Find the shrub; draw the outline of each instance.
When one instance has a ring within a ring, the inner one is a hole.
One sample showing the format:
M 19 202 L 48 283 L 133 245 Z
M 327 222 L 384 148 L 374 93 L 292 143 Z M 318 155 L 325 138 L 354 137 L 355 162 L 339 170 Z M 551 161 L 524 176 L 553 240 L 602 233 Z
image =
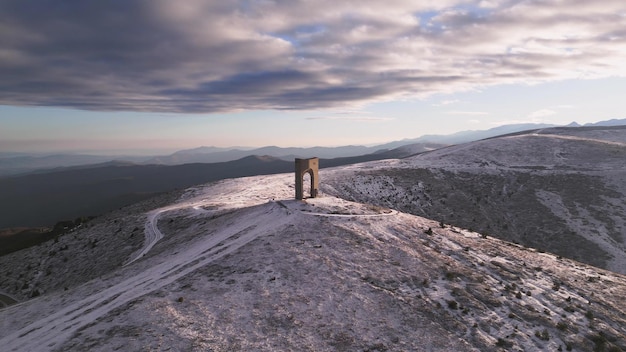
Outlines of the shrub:
M 571 305 L 568 305 L 564 307 L 564 310 L 567 312 L 572 313 L 576 311 L 576 308 L 575 307 Z
M 497 343 L 496 341 L 496 346 L 505 348 L 509 348 L 513 347 L 513 343 L 502 338 L 498 338 Z
M 458 309 L 458 304 L 457 302 L 453 300 L 449 300 L 448 302 L 447 300 L 447 304 L 450 309 L 454 310 Z
M 549 331 L 548 333 L 547 329 L 543 329 L 545 330 L 535 332 L 535 336 L 544 341 L 548 341 L 550 338 Z
M 449 281 L 451 281 L 460 276 L 460 274 L 456 272 L 448 271 L 446 271 L 445 275 L 445 279 Z
M 591 340 L 595 345 L 594 351 L 604 351 L 606 347 L 607 342 L 606 338 L 602 332 L 601 332 L 596 335 L 592 335 L 590 338 Z

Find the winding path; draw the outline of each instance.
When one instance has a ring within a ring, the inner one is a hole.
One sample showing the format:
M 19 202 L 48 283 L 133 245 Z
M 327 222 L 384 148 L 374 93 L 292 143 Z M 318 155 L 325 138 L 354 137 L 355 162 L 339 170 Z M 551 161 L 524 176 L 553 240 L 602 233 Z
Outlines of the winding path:
M 104 283 L 105 287 L 111 284 L 111 286 L 72 302 L 53 313 L 33 322 L 1 339 L 0 344 L 4 351 L 41 351 L 57 349 L 78 330 L 115 309 L 131 301 L 169 284 L 217 259 L 235 251 L 256 238 L 267 234 L 291 220 L 285 210 L 272 203 L 249 209 L 245 217 L 251 221 L 241 221 L 225 227 L 210 235 L 202 238 L 178 252 L 169 256 L 167 260 L 145 270 L 127 276 L 117 283 Z M 159 215 L 170 210 L 192 207 L 198 203 L 183 203 L 178 205 L 162 208 L 149 213 L 146 229 L 151 233 L 146 235 L 150 240 L 127 265 L 139 258 L 149 251 L 159 239 L 163 237 L 157 226 Z

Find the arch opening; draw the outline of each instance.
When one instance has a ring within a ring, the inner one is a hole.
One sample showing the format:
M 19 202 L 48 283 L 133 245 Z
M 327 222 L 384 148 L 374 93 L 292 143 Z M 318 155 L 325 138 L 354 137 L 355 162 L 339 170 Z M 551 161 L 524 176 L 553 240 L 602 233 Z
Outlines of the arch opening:
M 312 183 L 312 178 L 310 170 L 306 172 L 305 172 L 303 176 L 303 196 L 304 198 L 311 197 Z

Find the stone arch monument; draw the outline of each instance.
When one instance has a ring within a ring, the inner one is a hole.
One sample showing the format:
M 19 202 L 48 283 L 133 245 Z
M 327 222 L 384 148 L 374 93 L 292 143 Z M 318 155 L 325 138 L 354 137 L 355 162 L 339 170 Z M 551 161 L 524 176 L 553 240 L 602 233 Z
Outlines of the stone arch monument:
M 304 199 L 303 180 L 304 176 L 308 173 L 310 176 L 311 183 L 310 192 L 310 197 L 313 198 L 317 197 L 319 188 L 319 178 L 318 174 L 319 166 L 319 158 L 315 157 L 316 158 L 303 159 L 295 158 L 295 187 L 296 193 L 295 198 L 299 200 Z

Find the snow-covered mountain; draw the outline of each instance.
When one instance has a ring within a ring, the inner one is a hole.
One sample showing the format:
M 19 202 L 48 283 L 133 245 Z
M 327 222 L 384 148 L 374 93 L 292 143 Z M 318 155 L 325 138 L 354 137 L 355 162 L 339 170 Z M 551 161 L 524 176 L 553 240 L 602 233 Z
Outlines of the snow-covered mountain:
M 625 276 L 443 223 L 380 206 L 354 202 L 330 195 L 338 191 L 337 178 L 353 176 L 345 182 L 368 182 L 359 176 L 365 170 L 390 170 L 399 162 L 390 160 L 320 171 L 323 189 L 321 198 L 293 201 L 293 174 L 285 174 L 224 180 L 136 204 L 96 220 L 58 240 L 0 257 L 0 289 L 21 302 L 0 310 L 0 345 L 3 351 L 240 351 L 425 351 L 570 350 L 581 351 L 626 349 Z
M 618 132 L 594 130 L 580 134 L 550 130 L 447 148 L 401 160 L 387 160 L 321 170 L 321 198 L 293 201 L 293 173 L 218 181 L 144 201 L 96 219 L 53 241 L 0 257 L 0 301 L 14 299 L 20 302 L 0 310 L 0 345 L 3 351 L 269 351 L 616 351 L 626 349 L 626 276 L 557 255 L 495 238 L 503 227 L 493 227 L 487 236 L 455 225 L 459 216 L 433 220 L 404 212 L 407 197 L 427 208 L 442 202 L 432 196 L 438 181 L 448 187 L 447 206 L 464 203 L 461 184 L 483 182 L 494 190 L 472 204 L 479 209 L 502 191 L 501 197 L 513 198 L 530 187 L 542 208 L 528 208 L 528 213 L 551 214 L 564 220 L 567 209 L 571 220 L 559 223 L 565 228 L 623 228 L 616 216 L 624 208 L 614 193 L 624 189 L 623 144 Z M 547 183 L 518 178 L 501 187 L 496 178 L 520 170 L 537 177 L 558 177 Z M 536 189 L 536 185 L 562 184 L 579 176 L 598 178 L 563 189 L 576 193 L 567 195 L 558 188 Z M 450 173 L 460 180 L 456 183 L 434 177 Z M 603 218 L 594 207 L 610 209 Z M 369 193 L 372 202 L 355 202 Z M 529 144 L 534 154 L 522 154 Z M 479 169 L 484 179 L 474 178 Z M 485 156 L 471 159 L 479 151 Z M 419 170 L 428 167 L 432 175 Z
M 543 129 L 443 148 L 375 168 L 368 165 L 337 172 L 335 177 L 326 180 L 327 192 L 356 201 L 392 207 L 399 210 L 456 225 L 520 244 L 574 259 L 621 273 L 626 275 L 626 141 L 626 126 L 614 127 L 595 127 Z

